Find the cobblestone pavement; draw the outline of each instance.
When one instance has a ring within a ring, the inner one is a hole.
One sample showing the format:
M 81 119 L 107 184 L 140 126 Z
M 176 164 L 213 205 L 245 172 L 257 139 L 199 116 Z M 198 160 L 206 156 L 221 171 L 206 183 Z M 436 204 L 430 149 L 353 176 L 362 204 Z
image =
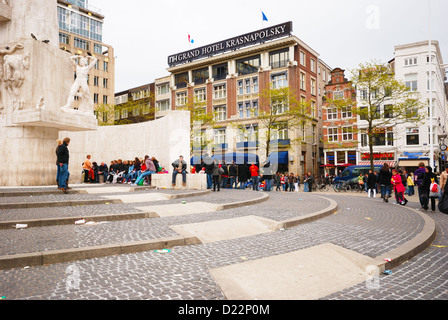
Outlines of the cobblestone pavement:
M 225 300 L 224 295 L 209 273 L 210 269 L 295 251 L 329 242 L 371 257 L 376 257 L 398 247 L 413 238 L 423 229 L 423 219 L 411 210 L 391 203 L 385 204 L 379 199 L 370 199 L 362 195 L 356 196 L 331 193 L 295 193 L 269 192 L 270 200 L 259 204 L 217 212 L 175 217 L 116 222 L 89 227 L 62 226 L 21 230 L 1 230 L 0 234 L 3 240 L 0 249 L 2 255 L 6 254 L 82 246 L 172 236 L 171 225 L 232 218 L 250 215 L 256 215 L 279 221 L 320 210 L 328 206 L 330 202 L 321 197 L 331 198 L 339 203 L 339 210 L 329 217 L 293 228 L 277 232 L 211 243 L 173 248 L 169 253 L 144 252 L 37 267 L 0 270 L 0 295 L 12 300 L 84 299 L 93 300 L 111 299 L 184 300 Z M 437 212 L 427 212 L 437 223 L 437 236 L 433 245 L 406 263 L 392 270 L 392 275 L 380 275 L 378 290 L 369 290 L 364 283 L 324 298 L 322 300 L 376 299 L 408 299 L 415 300 L 448 299 L 447 241 L 448 216 Z M 69 215 L 81 212 L 133 212 L 135 204 L 16 210 L 0 213 L 2 220 L 4 214 L 15 217 L 26 215 L 44 217 L 60 214 Z M 226 202 L 246 200 L 258 196 L 257 192 L 236 190 L 224 190 L 207 196 L 191 198 L 187 201 Z M 412 201 L 407 205 L 417 209 L 418 205 Z M 164 203 L 180 203 L 178 199 Z

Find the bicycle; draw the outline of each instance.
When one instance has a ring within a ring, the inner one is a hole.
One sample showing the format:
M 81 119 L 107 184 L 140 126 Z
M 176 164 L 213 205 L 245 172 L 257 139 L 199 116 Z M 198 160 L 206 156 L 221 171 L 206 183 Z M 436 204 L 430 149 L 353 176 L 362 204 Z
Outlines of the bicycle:
M 346 192 L 351 190 L 350 184 L 349 183 L 344 181 L 345 182 L 340 182 L 333 185 L 333 189 L 334 191 L 340 193 L 338 192 L 342 192 L 340 191 Z

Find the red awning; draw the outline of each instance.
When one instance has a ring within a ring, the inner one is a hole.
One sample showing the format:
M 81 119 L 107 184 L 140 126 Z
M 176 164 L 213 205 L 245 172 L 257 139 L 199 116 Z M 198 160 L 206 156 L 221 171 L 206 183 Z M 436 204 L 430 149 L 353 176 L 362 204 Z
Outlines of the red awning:
M 394 168 L 396 166 L 397 162 L 395 161 L 374 161 L 374 165 L 381 165 L 381 166 L 385 164 L 386 163 L 390 166 L 388 167 Z M 370 166 L 371 162 L 369 161 L 365 162 L 359 162 L 358 165 L 369 166 Z

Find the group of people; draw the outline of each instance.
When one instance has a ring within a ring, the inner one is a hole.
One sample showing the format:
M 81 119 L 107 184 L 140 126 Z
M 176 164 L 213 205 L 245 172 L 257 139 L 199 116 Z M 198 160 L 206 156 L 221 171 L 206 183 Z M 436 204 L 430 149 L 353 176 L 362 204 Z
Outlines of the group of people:
M 95 162 L 91 162 L 91 155 L 87 155 L 82 167 L 84 176 L 84 183 L 99 183 L 100 176 L 104 176 L 104 183 L 126 183 L 135 185 L 139 185 L 147 179 L 149 184 L 151 175 L 159 172 L 163 170 L 160 166 L 159 161 L 154 157 L 150 157 L 147 155 L 143 158 L 135 157 L 135 160 L 124 160 L 120 159 L 111 161 L 109 167 L 103 162 L 99 165 Z
M 255 191 L 263 190 L 268 191 L 276 190 L 277 191 L 294 191 L 298 192 L 300 189 L 301 181 L 304 185 L 304 192 L 312 192 L 313 176 L 309 173 L 302 176 L 292 173 L 287 173 L 283 174 L 278 172 L 274 172 L 273 166 L 268 161 L 260 166 L 254 163 L 250 164 L 246 163 L 240 164 L 236 164 L 234 160 L 229 164 L 224 161 L 219 161 L 206 155 L 200 162 L 194 165 L 191 171 L 194 174 L 207 174 L 207 189 L 211 189 L 214 191 L 220 191 L 221 188 L 242 189 L 250 188 Z
M 367 190 L 369 190 L 369 196 L 371 195 L 370 191 L 372 191 L 374 197 L 376 189 L 379 187 L 382 200 L 387 203 L 393 191 L 395 195 L 396 204 L 406 205 L 408 202 L 405 195 L 412 196 L 415 194 L 415 186 L 417 186 L 419 201 L 422 208 L 426 211 L 429 209 L 429 204 L 431 204 L 431 210 L 435 212 L 436 206 L 436 200 L 440 198 L 445 187 L 448 177 L 448 169 L 444 172 L 442 172 L 439 186 L 439 179 L 430 166 L 426 166 L 422 161 L 415 173 L 403 171 L 393 168 L 391 169 L 388 164 L 384 164 L 378 174 L 370 172 L 367 178 Z

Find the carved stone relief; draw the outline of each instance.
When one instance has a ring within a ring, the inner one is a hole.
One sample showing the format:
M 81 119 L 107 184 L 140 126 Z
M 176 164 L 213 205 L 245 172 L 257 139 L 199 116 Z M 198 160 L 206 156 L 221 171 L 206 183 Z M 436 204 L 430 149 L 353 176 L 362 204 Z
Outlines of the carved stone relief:
M 13 53 L 24 48 L 23 44 L 16 44 L 11 46 L 6 46 L 5 49 L 0 49 L 0 114 L 4 113 L 7 107 L 14 109 L 21 109 L 23 105 L 20 93 L 20 88 L 22 87 L 25 77 L 25 70 L 29 69 L 30 65 L 30 59 L 29 54 L 17 55 Z M 7 112 L 11 112 L 13 110 L 6 110 Z

